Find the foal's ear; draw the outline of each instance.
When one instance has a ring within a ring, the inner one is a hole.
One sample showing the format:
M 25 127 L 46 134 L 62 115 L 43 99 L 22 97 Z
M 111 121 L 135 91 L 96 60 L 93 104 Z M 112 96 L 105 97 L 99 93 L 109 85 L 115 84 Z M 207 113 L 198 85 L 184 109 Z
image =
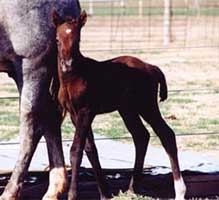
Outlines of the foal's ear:
M 59 25 L 62 24 L 63 21 L 61 17 L 55 9 L 53 9 L 51 15 L 51 19 L 52 23 L 55 28 Z
M 80 13 L 79 22 L 81 27 L 84 26 L 87 20 L 87 15 L 86 11 L 82 11 L 81 15 Z

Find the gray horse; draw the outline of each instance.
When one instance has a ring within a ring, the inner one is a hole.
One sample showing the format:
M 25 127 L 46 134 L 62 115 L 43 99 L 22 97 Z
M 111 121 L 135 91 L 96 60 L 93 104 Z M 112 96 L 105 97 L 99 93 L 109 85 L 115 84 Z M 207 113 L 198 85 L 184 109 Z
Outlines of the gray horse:
M 63 192 L 66 187 L 66 172 L 64 168 L 64 162 L 63 153 L 61 145 L 61 130 L 60 132 L 61 117 L 56 105 L 49 92 L 49 88 L 54 67 L 56 64 L 56 52 L 54 28 L 50 24 L 50 15 L 53 8 L 59 10 L 63 16 L 70 15 L 79 16 L 80 9 L 78 0 L 0 0 L 0 66 L 4 68 L 4 72 L 13 72 L 12 76 L 16 82 L 20 96 L 20 149 L 19 156 L 9 182 L 0 198 L 0 200 L 15 200 L 19 198 L 24 180 L 33 154 L 41 137 L 44 135 L 46 140 L 48 150 L 50 166 L 50 184 L 46 194 L 44 196 L 43 200 L 52 200 L 57 199 L 59 194 Z M 7 69 L 10 67 L 14 69 Z

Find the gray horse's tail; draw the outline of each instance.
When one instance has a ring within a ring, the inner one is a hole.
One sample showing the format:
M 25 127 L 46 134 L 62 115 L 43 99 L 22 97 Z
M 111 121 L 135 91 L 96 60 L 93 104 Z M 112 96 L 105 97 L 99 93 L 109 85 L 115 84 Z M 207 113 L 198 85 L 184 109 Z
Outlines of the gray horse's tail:
M 157 66 L 156 70 L 158 74 L 159 79 L 158 80 L 160 84 L 159 97 L 160 95 L 160 101 L 165 101 L 167 99 L 168 95 L 168 89 L 166 79 L 164 74 Z

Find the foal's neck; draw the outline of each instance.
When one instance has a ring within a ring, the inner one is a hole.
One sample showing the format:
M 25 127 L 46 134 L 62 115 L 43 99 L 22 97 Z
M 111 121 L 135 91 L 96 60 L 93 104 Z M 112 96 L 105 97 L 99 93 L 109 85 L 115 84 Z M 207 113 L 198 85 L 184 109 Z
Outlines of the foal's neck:
M 84 58 L 84 57 L 81 52 L 80 49 L 80 40 L 76 42 L 76 45 L 75 43 L 72 50 L 72 54 L 73 64 L 75 64 L 80 63 Z

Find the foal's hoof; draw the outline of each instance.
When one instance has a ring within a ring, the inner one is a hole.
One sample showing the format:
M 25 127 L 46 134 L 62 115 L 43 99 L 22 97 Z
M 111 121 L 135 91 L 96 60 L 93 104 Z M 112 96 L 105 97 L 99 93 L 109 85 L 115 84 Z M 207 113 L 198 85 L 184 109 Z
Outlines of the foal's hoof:
M 143 183 L 142 185 L 141 181 L 137 182 L 135 182 L 134 184 L 133 179 L 131 179 L 128 191 L 129 193 L 142 194 L 143 194 L 145 190 L 142 188 Z
M 176 196 L 175 195 L 175 200 L 184 200 L 185 198 L 184 199 L 186 192 L 186 186 L 182 177 L 178 178 L 180 179 L 174 181 L 175 192 Z
M 110 200 L 112 198 L 102 197 L 101 196 L 100 200 Z

